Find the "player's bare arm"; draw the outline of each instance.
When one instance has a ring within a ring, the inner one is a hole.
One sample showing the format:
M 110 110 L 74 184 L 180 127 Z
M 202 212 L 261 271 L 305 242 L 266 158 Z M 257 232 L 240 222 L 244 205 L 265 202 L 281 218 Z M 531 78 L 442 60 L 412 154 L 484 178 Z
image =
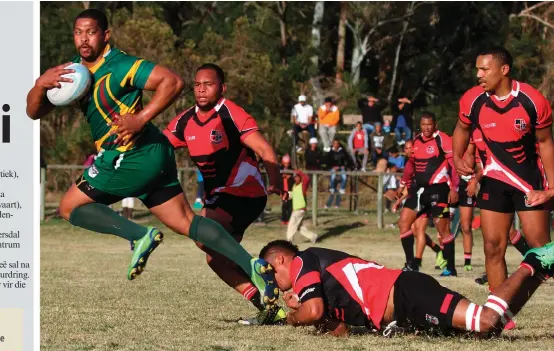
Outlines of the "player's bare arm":
M 117 131 L 118 136 L 114 143 L 120 143 L 124 145 L 143 129 L 145 125 L 170 106 L 182 91 L 184 87 L 184 83 L 181 77 L 169 69 L 156 64 L 146 83 L 144 90 L 151 91 L 155 91 L 151 101 L 141 111 L 136 114 L 127 114 L 123 116 L 116 114 L 114 120 L 110 125 L 117 126 Z
M 54 106 L 47 99 L 46 94 L 49 89 L 56 88 L 61 88 L 61 82 L 66 82 L 71 83 L 73 79 L 62 77 L 62 75 L 73 73 L 74 69 L 65 69 L 65 67 L 72 63 L 68 62 L 49 69 L 37 79 L 33 88 L 29 92 L 27 98 L 27 105 L 26 112 L 29 117 L 34 120 L 42 118 L 53 110 Z
M 281 176 L 277 157 L 272 147 L 263 135 L 258 130 L 247 137 L 243 142 L 246 146 L 253 150 L 263 160 L 265 168 L 268 174 L 270 185 L 269 192 L 285 196 L 282 193 L 282 178 Z
M 550 189 L 543 191 L 534 190 L 526 194 L 528 204 L 531 206 L 536 206 L 547 202 L 554 197 L 554 190 L 552 186 L 554 183 L 554 141 L 553 141 L 551 128 L 547 127 L 548 128 L 537 129 L 535 134 L 537 139 L 539 152 L 544 168 Z
M 325 312 L 324 302 L 322 298 L 316 297 L 318 298 L 313 298 L 302 303 L 297 310 L 289 312 L 287 315 L 287 321 L 289 325 L 296 326 L 304 326 L 315 325 L 322 320 Z
M 473 170 L 467 163 L 463 158 L 465 152 L 468 146 L 470 137 L 470 125 L 466 124 L 459 120 L 458 121 L 456 127 L 453 134 L 453 161 L 455 168 L 459 175 L 467 176 L 473 174 Z

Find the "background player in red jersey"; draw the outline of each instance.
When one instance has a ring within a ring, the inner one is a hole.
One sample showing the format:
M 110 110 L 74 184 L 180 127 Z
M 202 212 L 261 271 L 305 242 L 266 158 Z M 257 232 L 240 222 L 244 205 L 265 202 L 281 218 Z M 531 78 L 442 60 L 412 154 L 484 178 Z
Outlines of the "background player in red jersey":
M 430 213 L 434 220 L 436 228 L 440 235 L 444 246 L 444 257 L 448 263 L 441 275 L 448 276 L 456 276 L 454 257 L 454 236 L 450 233 L 449 222 L 450 215 L 449 204 L 457 202 L 458 198 L 457 190 L 458 182 L 458 177 L 451 164 L 452 147 L 451 138 L 444 133 L 437 130 L 436 117 L 431 112 L 424 112 L 421 116 L 420 126 L 421 132 L 414 141 L 413 154 L 409 159 L 402 179 L 401 187 L 416 181 L 410 188 L 410 192 L 400 215 L 399 225 L 401 240 L 406 256 L 405 270 L 419 271 L 422 256 L 426 241 L 425 232 L 417 231 L 418 237 L 416 242 L 417 254 L 421 256 L 413 257 L 413 233 L 411 227 L 421 213 Z
M 196 104 L 173 119 L 163 132 L 175 148 L 187 147 L 191 157 L 202 174 L 204 180 L 205 202 L 201 215 L 219 223 L 240 243 L 246 228 L 258 218 L 265 208 L 267 200 L 265 185 L 257 166 L 256 153 L 262 159 L 270 181 L 267 192 L 286 195 L 282 190 L 282 182 L 277 157 L 273 149 L 258 129 L 256 121 L 240 107 L 223 97 L 226 90 L 224 71 L 216 64 L 206 63 L 196 70 L 194 90 Z M 240 293 L 261 311 L 260 293 L 243 271 L 225 257 L 199 243 L 196 244 L 206 253 L 206 260 L 211 269 L 226 283 Z M 284 318 L 285 312 L 281 309 L 273 309 L 277 314 L 259 322 L 272 323 Z M 259 321 L 252 318 L 252 323 Z
M 543 204 L 549 193 L 544 191 L 546 184 L 554 184 L 554 142 L 552 138 L 552 111 L 548 101 L 542 94 L 527 84 L 514 80 L 510 77 L 512 58 L 509 52 L 503 48 L 494 48 L 479 53 L 476 63 L 479 85 L 468 90 L 460 100 L 460 109 L 459 118 L 454 134 L 454 162 L 460 175 L 472 175 L 474 170 L 462 159 L 473 128 L 481 132 L 486 151 L 486 160 L 484 160 L 484 174 L 477 203 L 481 210 L 481 224 L 485 246 L 486 268 L 490 284 L 496 286 L 502 281 L 492 281 L 503 278 L 498 262 L 490 260 L 504 241 L 512 223 L 514 212 L 517 211 L 529 246 L 542 249 L 528 251 L 538 253 L 550 242 L 549 212 Z M 530 196 L 533 202 L 527 201 Z
M 507 319 L 517 314 L 542 282 L 541 274 L 550 274 L 551 269 L 545 269 L 535 255 L 529 255 L 509 279 L 491 293 L 483 306 L 475 304 L 456 292 L 441 286 L 434 278 L 422 273 L 389 269 L 377 263 L 361 259 L 343 252 L 321 248 L 309 248 L 303 251 L 288 241 L 276 240 L 265 246 L 260 253 L 260 257 L 268 261 L 274 268 L 277 285 L 284 292 L 292 290 L 283 296 L 288 305 L 294 311 L 287 313 L 287 322 L 292 326 L 314 325 L 326 328 L 337 336 L 347 333 L 346 325 L 364 326 L 382 331 L 386 336 L 393 326 L 410 330 L 431 331 L 450 335 L 456 331 L 469 331 L 484 335 L 500 334 Z M 544 253 L 554 256 L 554 246 Z M 548 264 L 554 263 L 554 258 Z

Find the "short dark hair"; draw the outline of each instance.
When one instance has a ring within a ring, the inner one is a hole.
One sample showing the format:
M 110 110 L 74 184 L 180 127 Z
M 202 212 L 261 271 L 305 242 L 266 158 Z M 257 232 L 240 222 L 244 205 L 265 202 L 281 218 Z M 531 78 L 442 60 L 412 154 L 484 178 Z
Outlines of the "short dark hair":
M 222 68 L 216 64 L 212 63 L 205 63 L 198 68 L 195 73 L 197 73 L 201 70 L 205 70 L 207 69 L 215 71 L 217 77 L 221 84 L 221 85 L 225 84 L 225 74 Z
M 356 124 L 356 126 L 359 125 L 363 125 L 362 122 L 358 121 Z
M 513 60 L 513 58 L 509 51 L 506 48 L 498 46 L 494 46 L 483 50 L 478 53 L 478 56 L 489 55 L 491 55 L 503 65 L 508 65 L 510 69 L 512 68 Z
M 86 18 L 95 20 L 100 28 L 105 32 L 108 28 L 108 21 L 106 15 L 101 11 L 97 9 L 91 8 L 93 9 L 87 9 L 83 11 L 75 18 L 74 25 L 78 19 Z
M 399 153 L 399 151 L 397 147 L 395 146 L 393 146 L 391 147 L 387 150 L 389 153 Z
M 420 119 L 432 119 L 434 123 L 435 121 L 436 123 L 436 118 L 435 114 L 429 111 L 425 111 L 421 113 L 421 115 Z
M 259 254 L 259 258 L 264 258 L 268 254 L 270 250 L 277 248 L 280 249 L 287 251 L 293 254 L 298 254 L 299 250 L 298 246 L 293 244 L 291 241 L 283 240 L 276 240 L 272 241 L 262 248 Z
M 333 98 L 331 97 L 326 97 L 324 100 L 325 103 L 330 102 L 328 103 L 333 103 Z

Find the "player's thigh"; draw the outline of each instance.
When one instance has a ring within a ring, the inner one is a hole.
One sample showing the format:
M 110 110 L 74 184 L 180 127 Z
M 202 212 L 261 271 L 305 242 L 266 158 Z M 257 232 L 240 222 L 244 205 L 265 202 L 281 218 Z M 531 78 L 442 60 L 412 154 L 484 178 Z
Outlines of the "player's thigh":
M 413 224 L 417 217 L 417 212 L 413 209 L 407 206 L 408 202 L 407 200 L 405 205 L 402 209 L 400 213 L 399 223 L 398 221 L 399 228 L 402 233 L 401 234 L 410 230 Z
M 448 332 L 452 327 L 452 320 L 457 304 L 464 298 L 460 294 L 440 285 L 435 279 L 428 275 L 418 272 L 403 272 L 398 278 L 394 286 L 394 310 L 398 323 L 402 326 L 409 326 L 410 324 L 421 329 Z

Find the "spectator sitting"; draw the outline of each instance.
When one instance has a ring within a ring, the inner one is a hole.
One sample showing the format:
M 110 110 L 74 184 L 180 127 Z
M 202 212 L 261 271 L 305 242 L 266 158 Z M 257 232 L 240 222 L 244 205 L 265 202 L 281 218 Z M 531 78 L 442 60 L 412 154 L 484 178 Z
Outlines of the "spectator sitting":
M 374 165 L 376 166 L 379 159 L 384 158 L 386 159 L 388 155 L 384 147 L 385 135 L 382 130 L 381 124 L 376 122 L 375 127 L 375 131 L 371 134 L 370 138 L 371 146 L 371 159 Z
M 306 96 L 302 95 L 298 97 L 298 103 L 293 108 L 291 112 L 291 116 L 294 123 L 293 128 L 295 140 L 297 140 L 299 133 L 304 130 L 308 131 L 311 137 L 315 137 L 315 129 L 312 123 L 313 115 L 313 107 L 306 103 Z M 301 151 L 301 147 L 297 147 L 297 151 Z
M 397 109 L 395 111 L 391 125 L 391 129 L 395 132 L 396 138 L 398 145 L 404 145 L 405 141 L 411 139 L 412 132 L 413 128 L 413 109 L 410 100 L 404 97 L 399 99 L 398 100 Z M 402 133 L 406 134 L 402 137 Z
M 385 198 L 386 206 L 386 211 L 391 211 L 391 205 L 395 202 L 396 198 L 397 191 L 398 185 L 398 178 L 393 174 L 399 172 L 399 169 L 393 164 L 388 164 L 387 174 L 384 175 L 383 180 L 384 185 L 383 194 Z
M 282 210 L 281 217 L 281 221 L 283 225 L 287 225 L 291 217 L 292 209 L 292 202 L 290 198 L 286 200 L 281 200 L 282 204 L 281 208 Z M 283 183 L 283 190 L 288 192 L 292 191 L 292 187 L 294 180 L 292 174 L 286 173 L 282 173 Z M 291 161 L 290 156 L 287 154 L 283 156 L 281 161 L 282 165 L 281 170 L 291 170 Z
M 367 132 L 369 134 L 375 131 L 375 123 L 383 123 L 380 109 L 377 105 L 378 99 L 370 95 L 369 97 L 358 100 L 358 106 L 360 110 L 362 115 L 363 127 Z
M 348 142 L 349 147 L 352 158 L 355 166 L 359 169 L 358 164 L 357 154 L 363 154 L 363 159 L 361 167 L 361 171 L 366 171 L 366 167 L 369 153 L 368 148 L 368 144 L 369 138 L 366 130 L 362 128 L 362 122 L 357 122 L 356 127 L 352 131 L 349 137 Z
M 333 103 L 332 97 L 326 97 L 324 104 L 320 106 L 318 110 L 319 132 L 321 139 L 323 144 L 324 152 L 329 152 L 331 148 L 331 143 L 336 133 L 336 127 L 338 124 L 340 119 L 340 115 L 338 107 Z
M 321 170 L 321 161 L 322 155 L 321 151 L 318 147 L 318 142 L 317 138 L 310 138 L 309 143 L 309 148 L 305 152 L 304 157 L 307 170 Z
M 402 170 L 404 169 L 406 160 L 404 156 L 400 155 L 399 151 L 397 147 L 393 147 L 387 150 L 389 155 L 388 160 L 389 164 L 391 164 L 395 165 L 398 170 Z

